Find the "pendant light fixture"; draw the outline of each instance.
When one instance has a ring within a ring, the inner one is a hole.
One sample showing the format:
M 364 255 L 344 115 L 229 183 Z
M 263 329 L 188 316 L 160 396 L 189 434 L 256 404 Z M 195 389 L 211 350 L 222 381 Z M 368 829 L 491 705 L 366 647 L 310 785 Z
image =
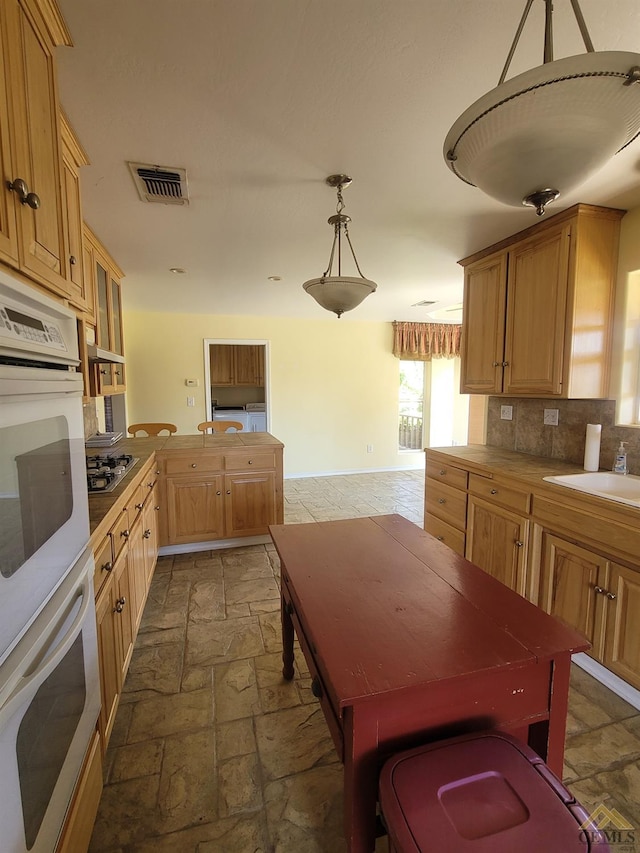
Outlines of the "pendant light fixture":
M 583 183 L 615 154 L 637 137 L 640 130 L 640 54 L 620 51 L 595 52 L 578 1 L 569 0 L 587 52 L 553 61 L 552 5 L 561 0 L 540 0 L 545 3 L 544 64 L 504 82 L 533 1 L 526 0 L 525 8 L 497 87 L 479 99 L 460 116 L 449 131 L 444 144 L 444 155 L 448 166 L 459 178 L 505 204 L 533 206 L 539 216 L 544 213 L 546 205 Z
M 328 222 L 334 229 L 334 236 L 327 269 L 321 277 L 306 281 L 303 285 L 304 290 L 316 300 L 321 307 L 333 312 L 340 318 L 343 313 L 356 307 L 371 293 L 377 289 L 377 284 L 362 275 L 349 235 L 348 224 L 352 219 L 343 212 L 345 206 L 341 191 L 352 183 L 352 178 L 344 174 L 336 174 L 327 177 L 326 183 L 337 190 L 337 199 L 336 214 L 329 217 Z M 360 277 L 351 277 L 342 275 L 342 238 L 344 234 Z M 333 276 L 334 259 L 337 266 L 337 275 Z

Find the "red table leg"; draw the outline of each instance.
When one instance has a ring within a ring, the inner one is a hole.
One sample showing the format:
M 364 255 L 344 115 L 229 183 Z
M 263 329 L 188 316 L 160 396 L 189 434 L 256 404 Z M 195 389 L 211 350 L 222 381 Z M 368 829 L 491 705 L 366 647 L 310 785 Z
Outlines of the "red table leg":
M 551 687 L 548 744 L 546 762 L 553 772 L 561 779 L 563 774 L 563 763 L 567 716 L 571 658 L 568 654 L 554 658 Z
M 282 655 L 283 665 L 283 677 L 287 680 L 292 680 L 294 676 L 294 653 L 293 649 L 294 637 L 294 628 L 290 613 L 288 610 L 289 604 L 282 594 L 281 599 L 281 615 L 282 631 L 283 651 Z
M 375 849 L 376 813 L 378 780 L 378 756 L 377 717 L 373 706 L 365 708 L 344 708 L 343 721 L 344 747 L 344 812 L 345 836 L 349 853 L 372 853 Z

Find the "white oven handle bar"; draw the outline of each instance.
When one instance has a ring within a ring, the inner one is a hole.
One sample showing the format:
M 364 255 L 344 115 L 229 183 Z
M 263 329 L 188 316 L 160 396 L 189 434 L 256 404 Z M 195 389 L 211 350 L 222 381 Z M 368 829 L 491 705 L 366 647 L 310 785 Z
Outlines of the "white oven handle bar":
M 93 603 L 89 579 L 85 578 L 70 607 L 68 613 L 75 607 L 78 598 L 82 598 L 82 603 L 78 613 L 68 631 L 54 650 L 46 656 L 38 667 L 21 681 L 0 708 L 0 732 L 6 722 L 21 705 L 21 696 L 28 690 L 34 681 L 41 683 L 50 675 L 69 650 L 80 632 L 89 608 Z

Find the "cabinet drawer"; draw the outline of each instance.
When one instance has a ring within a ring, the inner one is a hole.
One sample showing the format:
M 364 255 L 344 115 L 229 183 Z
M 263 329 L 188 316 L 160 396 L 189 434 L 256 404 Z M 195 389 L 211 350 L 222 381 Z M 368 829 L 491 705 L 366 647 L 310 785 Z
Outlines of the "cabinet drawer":
M 440 482 L 427 478 L 425 492 L 425 512 L 438 518 L 461 530 L 465 529 L 466 520 L 467 498 L 467 493 Z
M 466 489 L 468 480 L 468 471 L 446 464 L 441 463 L 436 460 L 427 458 L 426 471 L 426 476 L 435 480 L 440 481 L 459 489 Z
M 196 454 L 192 454 L 183 456 L 168 456 L 165 460 L 165 473 L 169 475 L 193 473 L 199 474 L 204 473 L 221 471 L 223 467 L 223 460 L 221 455 L 209 455 L 201 451 Z
M 113 567 L 112 535 L 107 535 L 94 554 L 94 561 L 95 565 L 94 572 L 94 592 L 96 596 L 101 588 L 102 584 L 106 581 Z
M 263 451 L 257 452 L 248 450 L 246 451 L 225 455 L 225 470 L 229 471 L 252 470 L 266 470 L 275 468 L 275 455 L 272 450 L 267 452 Z
M 469 482 L 469 493 L 482 498 L 488 502 L 518 512 L 529 513 L 531 493 L 505 486 L 492 479 L 470 473 Z
M 127 506 L 123 506 L 121 511 L 117 519 L 111 527 L 109 534 L 112 540 L 113 556 L 115 562 L 128 540 L 130 532 L 130 526 L 129 511 Z
M 448 546 L 454 551 L 464 557 L 465 553 L 465 533 L 456 529 L 446 522 L 434 516 L 427 514 L 425 518 L 425 522 L 424 526 L 426 531 Z

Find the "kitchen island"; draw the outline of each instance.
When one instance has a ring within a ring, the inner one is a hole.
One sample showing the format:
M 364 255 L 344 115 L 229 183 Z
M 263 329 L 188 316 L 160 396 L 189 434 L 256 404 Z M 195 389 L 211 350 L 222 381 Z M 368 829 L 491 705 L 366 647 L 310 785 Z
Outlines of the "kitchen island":
M 400 749 L 450 735 L 495 728 L 511 731 L 538 752 L 558 776 L 562 774 L 571 653 L 588 648 L 587 641 L 397 514 L 337 521 L 271 526 L 270 531 L 281 561 L 281 586 L 284 678 L 293 679 L 294 629 L 312 676 L 312 692 L 319 700 L 344 769 L 344 805 L 345 835 L 350 853 L 369 853 L 374 847 L 377 778 L 383 760 Z

